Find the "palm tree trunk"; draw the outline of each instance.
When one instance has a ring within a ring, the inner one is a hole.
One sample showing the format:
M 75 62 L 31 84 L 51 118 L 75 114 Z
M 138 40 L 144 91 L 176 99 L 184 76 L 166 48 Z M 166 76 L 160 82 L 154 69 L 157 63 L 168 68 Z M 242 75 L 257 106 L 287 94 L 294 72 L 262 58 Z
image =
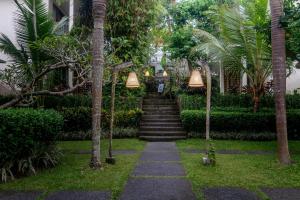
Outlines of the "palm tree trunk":
M 280 24 L 280 19 L 283 14 L 283 0 L 271 0 L 270 3 L 272 19 L 272 60 L 273 70 L 274 88 L 275 96 L 276 118 L 277 139 L 278 147 L 278 158 L 281 164 L 287 165 L 291 163 L 289 151 L 288 146 L 287 129 L 286 110 L 285 96 L 286 90 L 286 65 L 285 36 L 285 32 L 283 28 Z
M 103 69 L 104 67 L 104 24 L 106 12 L 106 0 L 93 0 L 93 10 L 94 26 L 92 39 L 93 49 L 93 56 L 92 79 L 93 83 L 92 90 L 92 100 L 93 104 L 92 115 L 92 155 L 90 165 L 90 167 L 95 168 L 101 168 L 100 149 L 101 124 L 102 94 Z

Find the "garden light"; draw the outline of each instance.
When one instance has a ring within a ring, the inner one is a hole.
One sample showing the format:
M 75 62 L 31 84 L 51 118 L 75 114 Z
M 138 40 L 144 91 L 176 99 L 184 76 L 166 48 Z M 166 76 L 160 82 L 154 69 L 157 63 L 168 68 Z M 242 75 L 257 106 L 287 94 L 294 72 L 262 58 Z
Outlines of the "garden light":
M 145 73 L 145 77 L 149 77 L 150 76 L 150 72 L 147 70 Z
M 130 72 L 127 79 L 126 83 L 126 87 L 129 88 L 137 88 L 141 85 L 140 84 L 138 80 L 137 76 L 135 72 Z
M 168 75 L 166 71 L 163 72 L 163 77 L 167 77 Z
M 198 87 L 203 87 L 204 85 L 200 72 L 200 71 L 197 70 L 193 70 L 189 81 L 189 87 L 200 88 Z

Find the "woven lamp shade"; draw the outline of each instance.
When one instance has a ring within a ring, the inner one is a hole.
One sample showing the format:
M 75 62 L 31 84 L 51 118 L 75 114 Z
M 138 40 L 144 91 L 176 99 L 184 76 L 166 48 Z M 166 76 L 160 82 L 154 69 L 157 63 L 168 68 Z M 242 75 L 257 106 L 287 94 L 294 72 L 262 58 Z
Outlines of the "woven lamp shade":
M 163 72 L 163 77 L 167 77 L 168 75 L 166 71 Z
M 145 77 L 149 77 L 150 76 L 150 72 L 148 71 L 145 72 Z
M 201 75 L 200 71 L 196 70 L 193 70 L 189 81 L 189 87 L 197 88 L 201 87 L 205 86 L 204 85 Z
M 141 85 L 140 84 L 138 80 L 137 76 L 135 72 L 130 72 L 127 79 L 126 83 L 126 87 L 129 88 L 137 88 Z

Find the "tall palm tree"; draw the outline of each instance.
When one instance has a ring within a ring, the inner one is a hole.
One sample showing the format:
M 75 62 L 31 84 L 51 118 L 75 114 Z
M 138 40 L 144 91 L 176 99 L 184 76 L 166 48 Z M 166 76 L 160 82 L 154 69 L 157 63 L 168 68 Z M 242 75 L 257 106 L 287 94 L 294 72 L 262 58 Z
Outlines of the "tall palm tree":
M 256 112 L 259 106 L 260 97 L 264 94 L 264 84 L 266 80 L 271 73 L 272 69 L 271 62 L 271 50 L 267 41 L 267 37 L 263 32 L 258 31 L 256 27 L 259 27 L 261 22 L 258 22 L 257 19 L 267 19 L 268 13 L 267 11 L 268 7 L 268 0 L 263 0 L 258 2 L 261 11 L 260 12 L 237 5 L 230 7 L 227 5 L 223 5 L 218 8 L 214 14 L 213 18 L 216 24 L 219 28 L 219 35 L 215 36 L 203 30 L 195 30 L 194 35 L 199 39 L 198 44 L 194 49 L 194 51 L 198 51 L 207 55 L 209 59 L 214 61 L 219 60 L 223 61 L 225 69 L 229 70 L 231 72 L 240 74 L 241 72 L 246 73 L 250 83 L 254 104 L 254 111 Z M 247 65 L 244 64 L 243 60 L 247 60 Z
M 278 157 L 281 164 L 287 165 L 291 163 L 288 145 L 287 130 L 286 107 L 285 97 L 286 89 L 286 61 L 285 38 L 285 33 L 284 29 L 280 24 L 280 19 L 283 14 L 283 0 L 271 0 L 270 3 L 271 12 L 272 20 L 271 36 L 272 42 L 272 62 L 273 68 L 274 90 L 275 96 L 276 118 L 277 137 L 278 149 Z
M 92 156 L 91 158 L 90 167 L 95 168 L 101 168 L 100 149 L 101 124 L 101 116 L 102 94 L 102 83 L 103 79 L 104 59 L 104 24 L 106 12 L 106 4 L 107 4 L 106 0 L 93 0 L 93 12 L 94 26 L 92 39 L 93 47 L 93 53 L 92 51 L 93 56 L 92 79 L 93 83 L 92 92 L 93 110 L 92 108 Z

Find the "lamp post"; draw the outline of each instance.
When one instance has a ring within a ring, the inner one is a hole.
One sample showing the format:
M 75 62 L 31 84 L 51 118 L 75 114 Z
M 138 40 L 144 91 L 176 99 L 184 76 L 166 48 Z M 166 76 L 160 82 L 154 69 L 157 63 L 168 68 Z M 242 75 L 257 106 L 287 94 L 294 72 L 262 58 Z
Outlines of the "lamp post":
M 209 140 L 210 138 L 210 119 L 211 101 L 211 72 L 209 67 L 207 63 L 199 61 L 195 62 L 200 66 L 201 66 L 205 69 L 207 78 L 207 93 L 206 112 L 206 140 Z M 198 70 L 194 70 L 191 75 L 189 82 L 189 87 L 198 88 L 203 87 L 204 85 L 201 75 L 200 71 Z
M 106 159 L 106 163 L 113 164 L 115 164 L 116 161 L 112 154 L 112 139 L 113 135 L 114 119 L 115 101 L 115 91 L 118 74 L 119 71 L 123 69 L 127 68 L 133 65 L 133 63 L 131 62 L 127 62 L 114 66 L 112 69 L 112 79 L 111 98 L 111 115 L 110 124 L 109 139 L 109 143 L 108 156 Z M 128 82 L 128 79 L 127 80 Z

